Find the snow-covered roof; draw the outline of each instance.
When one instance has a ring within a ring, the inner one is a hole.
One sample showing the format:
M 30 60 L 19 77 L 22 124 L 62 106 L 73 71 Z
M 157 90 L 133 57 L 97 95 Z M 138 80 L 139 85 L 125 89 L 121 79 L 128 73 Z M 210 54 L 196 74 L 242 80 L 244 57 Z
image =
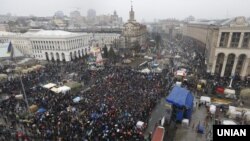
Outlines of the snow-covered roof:
M 224 26 L 231 26 L 235 24 L 236 23 L 238 25 L 248 26 L 250 24 L 250 20 L 249 19 L 245 19 L 245 17 L 235 17 L 233 18 L 212 20 L 202 20 L 190 21 L 189 24 L 193 24 L 206 25 Z
M 54 37 L 52 38 L 69 37 L 83 35 L 88 34 L 86 33 L 76 33 L 60 30 L 45 30 L 41 29 L 39 30 L 32 30 L 25 33 L 24 34 L 25 36 L 40 37 Z
M 16 33 L 8 32 L 4 31 L 0 31 L 0 36 L 5 36 L 16 35 Z
M 71 35 L 75 35 L 78 33 L 74 33 L 60 30 L 41 30 L 35 33 L 34 34 L 34 35 L 41 36 L 66 36 Z

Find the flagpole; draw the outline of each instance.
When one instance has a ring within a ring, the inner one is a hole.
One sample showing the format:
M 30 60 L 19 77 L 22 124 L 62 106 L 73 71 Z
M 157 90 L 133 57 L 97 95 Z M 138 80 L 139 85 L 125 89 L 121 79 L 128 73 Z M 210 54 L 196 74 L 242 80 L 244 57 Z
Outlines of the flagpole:
M 22 79 L 21 73 L 20 71 L 19 76 L 18 74 L 21 83 L 23 94 L 25 102 L 27 107 L 26 108 L 27 111 L 30 115 L 29 104 L 27 98 L 27 97 L 24 86 Z M 15 64 L 16 66 L 17 64 L 17 63 L 14 57 L 14 51 L 12 47 L 13 56 L 12 54 L 12 57 L 13 61 Z

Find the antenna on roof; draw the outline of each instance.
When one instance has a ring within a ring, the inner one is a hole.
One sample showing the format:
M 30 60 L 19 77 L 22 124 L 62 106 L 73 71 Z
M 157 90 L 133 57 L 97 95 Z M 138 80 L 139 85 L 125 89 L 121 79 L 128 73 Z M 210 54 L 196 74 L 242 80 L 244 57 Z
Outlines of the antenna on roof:
M 133 10 L 133 1 L 131 0 L 131 10 Z

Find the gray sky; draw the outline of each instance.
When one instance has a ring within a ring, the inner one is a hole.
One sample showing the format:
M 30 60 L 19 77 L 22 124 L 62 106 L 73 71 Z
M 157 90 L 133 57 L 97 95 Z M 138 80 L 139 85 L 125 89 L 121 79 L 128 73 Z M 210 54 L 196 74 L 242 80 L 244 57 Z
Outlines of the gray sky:
M 195 18 L 201 18 L 212 19 L 232 17 L 239 16 L 243 16 L 250 17 L 250 0 L 133 0 L 133 5 L 135 13 L 135 17 L 137 21 L 141 21 L 143 19 L 146 21 L 154 21 L 154 19 L 160 19 L 173 18 L 182 19 L 192 14 Z M 64 14 L 69 15 L 69 12 L 78 8 L 82 15 L 86 17 L 87 10 L 91 8 L 96 10 L 97 15 L 104 14 L 111 14 L 115 9 L 120 17 L 121 15 L 125 22 L 128 18 L 128 12 L 129 12 L 131 3 L 130 0 L 0 0 L 0 14 L 12 13 L 12 15 L 23 16 L 29 15 L 40 16 L 52 16 L 56 11 L 60 10 L 64 12 Z

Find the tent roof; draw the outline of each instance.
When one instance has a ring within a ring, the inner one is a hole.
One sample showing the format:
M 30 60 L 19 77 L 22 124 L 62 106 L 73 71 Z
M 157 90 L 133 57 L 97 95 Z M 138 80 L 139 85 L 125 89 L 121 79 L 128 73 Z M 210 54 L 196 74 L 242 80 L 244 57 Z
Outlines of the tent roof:
M 146 73 L 150 73 L 150 70 L 147 68 L 144 69 L 139 72 Z
M 81 84 L 77 82 L 73 81 L 69 81 L 71 82 L 68 82 L 64 85 L 70 87 L 71 89 L 75 89 L 81 87 Z
M 240 95 L 240 96 L 245 97 L 250 97 L 250 88 L 248 88 L 241 90 Z
M 169 95 L 166 99 L 166 101 L 179 107 L 180 107 L 184 106 L 188 108 L 192 108 L 193 106 L 193 100 L 194 98 L 191 92 L 184 88 L 178 87 L 180 86 L 175 86 L 172 90 Z
M 57 85 L 53 83 L 49 83 L 45 85 L 42 87 L 49 89 L 56 86 Z
M 51 90 L 52 91 L 56 93 L 60 93 L 60 90 L 58 88 L 54 87 L 52 87 Z
M 61 92 L 65 92 L 71 90 L 71 88 L 67 86 L 65 86 L 65 85 L 60 87 L 57 89 Z

